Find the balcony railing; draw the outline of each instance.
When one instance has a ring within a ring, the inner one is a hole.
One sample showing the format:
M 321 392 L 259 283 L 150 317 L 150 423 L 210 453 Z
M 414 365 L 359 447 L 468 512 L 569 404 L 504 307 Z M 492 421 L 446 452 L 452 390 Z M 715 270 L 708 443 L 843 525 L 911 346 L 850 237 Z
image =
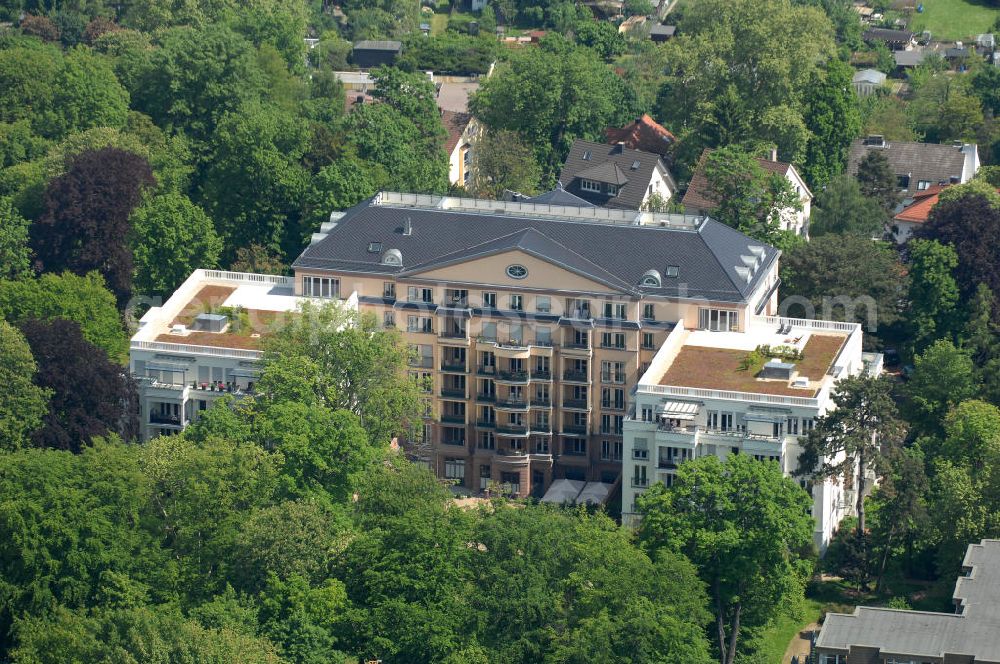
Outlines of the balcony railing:
M 617 437 L 622 437 L 623 433 L 621 429 L 617 429 L 608 427 L 602 427 L 598 430 L 601 435 Z
M 442 338 L 451 339 L 459 339 L 468 340 L 468 334 L 466 330 L 444 330 L 438 335 Z
M 590 350 L 591 348 L 589 342 L 569 342 L 562 345 L 562 349 L 575 350 Z
M 668 458 L 666 459 L 659 459 L 657 465 L 658 468 L 663 469 L 676 469 L 678 465 L 682 459 L 674 458 Z
M 455 414 L 442 414 L 440 418 L 442 423 L 457 424 L 465 424 L 466 419 L 464 414 Z
M 671 433 L 694 434 L 698 432 L 698 425 L 685 425 L 681 426 L 673 425 L 662 421 L 657 424 L 657 430 L 663 432 Z
M 528 382 L 528 373 L 525 371 L 500 371 L 497 377 L 501 380 L 511 382 Z
M 523 399 L 515 399 L 507 398 L 497 400 L 496 405 L 498 408 L 519 409 L 528 409 L 528 402 Z
M 155 424 L 181 426 L 182 423 L 180 415 L 173 415 L 156 412 L 151 412 L 149 415 L 149 419 L 150 423 Z
M 530 401 L 530 406 L 532 407 L 547 408 L 551 407 L 551 400 L 548 398 L 533 397 Z
M 551 381 L 552 377 L 551 371 L 547 370 L 535 370 L 531 372 L 530 379 L 532 380 L 547 381 Z
M 495 366 L 478 365 L 476 372 L 479 375 L 486 376 L 495 377 L 497 373 Z
M 634 488 L 642 488 L 647 487 L 649 482 L 648 478 L 642 477 L 631 477 L 631 486 Z
M 466 372 L 466 363 L 463 361 L 446 361 L 442 361 L 441 368 L 442 371 L 459 372 Z
M 476 425 L 479 428 L 488 429 L 492 429 L 496 428 L 496 420 L 477 420 Z
M 563 375 L 563 380 L 579 382 L 589 382 L 589 376 L 588 372 L 577 370 L 566 370 Z
M 433 357 L 417 357 L 419 358 L 414 358 L 409 361 L 409 366 L 413 367 L 424 368 L 432 368 L 433 364 Z
M 466 392 L 465 388 L 441 388 L 441 397 L 448 397 L 464 399 L 466 398 Z
M 626 407 L 623 402 L 603 401 L 602 399 L 601 406 L 602 410 L 624 411 Z
M 528 430 L 526 425 L 505 424 L 497 425 L 497 432 L 501 434 L 526 435 Z
M 487 403 L 494 403 L 496 400 L 496 394 L 484 394 L 480 393 L 476 395 L 476 400 L 480 402 Z
M 588 430 L 588 426 L 584 424 L 563 424 L 562 429 L 563 433 L 575 435 L 586 435 Z
M 565 398 L 563 401 L 563 408 L 584 409 L 588 408 L 588 399 L 569 398 Z

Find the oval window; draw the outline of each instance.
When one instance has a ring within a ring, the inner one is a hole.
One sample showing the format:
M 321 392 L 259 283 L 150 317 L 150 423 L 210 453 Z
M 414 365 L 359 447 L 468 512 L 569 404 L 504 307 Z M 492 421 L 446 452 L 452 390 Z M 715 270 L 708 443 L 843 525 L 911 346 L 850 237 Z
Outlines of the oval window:
M 522 265 L 514 264 L 510 265 L 506 268 L 506 272 L 508 276 L 514 279 L 522 279 L 527 276 L 528 272 L 527 268 Z

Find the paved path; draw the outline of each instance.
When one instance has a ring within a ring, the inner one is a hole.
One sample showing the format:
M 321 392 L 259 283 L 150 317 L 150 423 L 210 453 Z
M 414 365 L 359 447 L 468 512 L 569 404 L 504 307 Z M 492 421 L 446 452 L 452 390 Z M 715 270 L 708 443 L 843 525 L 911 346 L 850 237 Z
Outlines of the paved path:
M 808 655 L 810 647 L 810 637 L 811 633 L 819 629 L 818 623 L 811 623 L 802 629 L 792 640 L 787 647 L 782 660 L 782 664 L 790 664 L 791 660 L 794 655 L 799 655 L 801 660 L 801 655 Z

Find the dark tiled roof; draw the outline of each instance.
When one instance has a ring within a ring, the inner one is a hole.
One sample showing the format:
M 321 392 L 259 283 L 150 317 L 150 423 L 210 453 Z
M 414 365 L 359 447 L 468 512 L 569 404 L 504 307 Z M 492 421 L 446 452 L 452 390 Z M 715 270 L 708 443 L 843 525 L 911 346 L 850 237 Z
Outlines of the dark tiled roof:
M 607 207 L 639 210 L 654 172 L 659 167 L 663 168 L 670 191 L 677 189 L 659 154 L 632 149 L 618 144 L 610 146 L 605 144 L 578 139 L 574 141 L 558 179 L 567 191 L 596 205 Z M 624 184 L 616 197 L 581 190 L 580 177 L 615 184 Z M 614 181 L 623 177 L 627 179 L 625 183 Z M 585 153 L 590 153 L 590 159 L 584 159 Z
M 676 139 L 673 134 L 661 125 L 655 122 L 648 114 L 644 114 L 633 123 L 621 128 L 609 128 L 604 131 L 608 143 L 612 145 L 622 142 L 630 149 L 645 151 L 665 156 Z
M 708 181 L 704 171 L 707 158 L 714 150 L 706 148 L 700 158 L 682 201 L 683 206 L 690 211 L 700 211 L 706 213 L 716 207 L 716 202 L 708 198 Z M 781 175 L 787 175 L 792 166 L 787 163 L 758 157 L 758 163 L 764 170 Z M 806 191 L 808 195 L 812 192 Z
M 572 206 L 583 207 L 594 207 L 592 203 L 570 193 L 564 190 L 560 185 L 554 189 L 543 193 L 537 196 L 523 199 L 527 202 L 543 204 Z
M 672 25 L 655 25 L 651 28 L 650 33 L 652 35 L 658 35 L 662 36 L 671 37 L 675 34 L 676 30 L 676 26 Z
M 914 33 L 909 31 L 878 28 L 873 28 L 866 30 L 863 34 L 864 41 L 882 41 L 892 43 L 906 43 L 913 39 Z
M 444 146 L 444 150 L 447 155 L 451 155 L 452 152 L 461 140 L 462 135 L 472 119 L 471 114 L 456 112 L 442 109 L 441 113 L 442 121 L 447 132 L 448 136 Z
M 761 244 L 733 229 L 711 219 L 704 219 L 696 230 L 495 214 L 482 214 L 463 211 L 378 205 L 372 199 L 349 209 L 325 238 L 308 247 L 295 262 L 293 267 L 390 275 L 409 274 L 481 256 L 515 249 L 525 251 L 619 291 L 735 302 L 745 301 L 780 252 L 765 245 L 762 263 L 749 283 L 736 271 L 750 247 Z M 645 272 L 653 268 L 663 274 L 667 266 L 679 267 L 677 278 L 662 277 L 662 288 L 638 287 Z M 367 250 L 371 242 L 380 242 L 384 249 L 398 249 L 402 255 L 402 268 L 380 264 L 380 255 Z M 413 233 L 405 236 L 402 231 L 406 218 L 411 220 Z
M 887 158 L 895 175 L 910 175 L 910 189 L 915 190 L 919 181 L 926 181 L 932 184 L 947 183 L 951 177 L 962 177 L 966 157 L 960 148 L 951 145 L 896 141 L 886 141 L 886 147 L 865 146 L 862 139 L 857 139 L 851 145 L 848 157 L 847 172 L 853 175 L 857 172 L 858 166 L 870 150 L 881 150 Z
M 399 52 L 402 47 L 402 43 L 399 41 L 387 40 L 380 41 L 372 40 L 364 40 L 358 42 L 353 45 L 353 50 L 374 50 Z

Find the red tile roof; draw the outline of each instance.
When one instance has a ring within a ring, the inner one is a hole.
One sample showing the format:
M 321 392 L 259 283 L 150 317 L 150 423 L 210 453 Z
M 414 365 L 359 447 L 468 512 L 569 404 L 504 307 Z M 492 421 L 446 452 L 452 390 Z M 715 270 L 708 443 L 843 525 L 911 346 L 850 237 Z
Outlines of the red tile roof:
M 451 155 L 452 152 L 461 140 L 462 135 L 472 119 L 471 114 L 445 110 L 441 110 L 442 120 L 448 135 L 444 148 L 447 155 Z
M 653 120 L 648 114 L 644 115 L 628 126 L 620 128 L 606 128 L 605 133 L 608 144 L 623 142 L 627 148 L 664 155 L 676 139 L 671 132 Z
M 915 223 L 924 223 L 928 220 L 931 209 L 937 204 L 940 192 L 949 185 L 933 185 L 926 190 L 919 192 L 913 196 L 914 202 L 905 208 L 893 218 L 894 220 Z
M 704 172 L 704 168 L 707 157 L 714 151 L 710 148 L 706 148 L 700 158 L 690 181 L 686 192 L 681 203 L 687 208 L 709 211 L 718 205 L 707 196 L 708 182 Z M 764 170 L 781 175 L 787 175 L 792 166 L 787 163 L 758 157 L 758 163 Z

